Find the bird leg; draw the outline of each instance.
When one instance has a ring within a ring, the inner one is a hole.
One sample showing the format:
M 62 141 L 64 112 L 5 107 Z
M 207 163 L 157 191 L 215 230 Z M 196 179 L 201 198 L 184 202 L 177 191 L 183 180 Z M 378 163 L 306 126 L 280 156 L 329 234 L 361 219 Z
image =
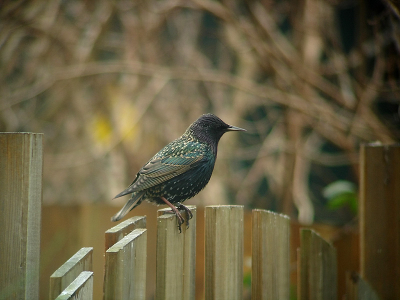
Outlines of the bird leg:
M 181 234 L 182 230 L 181 232 L 181 226 L 184 222 L 184 219 L 177 208 L 172 204 L 165 198 L 164 197 L 160 197 L 160 199 L 164 201 L 172 210 L 173 213 L 177 216 L 178 222 L 178 227 Z

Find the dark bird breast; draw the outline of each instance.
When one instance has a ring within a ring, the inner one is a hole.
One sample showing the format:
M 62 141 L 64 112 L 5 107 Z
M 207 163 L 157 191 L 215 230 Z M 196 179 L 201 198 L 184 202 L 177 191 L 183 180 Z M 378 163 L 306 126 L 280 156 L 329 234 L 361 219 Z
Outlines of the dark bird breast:
M 146 195 L 148 198 L 152 198 L 157 204 L 165 204 L 159 197 L 164 197 L 172 203 L 182 202 L 193 197 L 201 191 L 206 186 L 210 179 L 212 174 L 215 160 L 213 159 L 203 158 L 198 165 L 190 169 L 183 174 L 181 174 L 171 179 L 164 183 L 160 184 L 160 186 L 155 189 L 149 189 Z

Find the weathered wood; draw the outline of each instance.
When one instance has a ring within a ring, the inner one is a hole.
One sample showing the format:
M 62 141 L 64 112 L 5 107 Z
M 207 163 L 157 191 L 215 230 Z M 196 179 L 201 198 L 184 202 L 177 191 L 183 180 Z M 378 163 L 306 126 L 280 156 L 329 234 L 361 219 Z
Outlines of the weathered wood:
M 104 299 L 109 300 L 118 299 L 122 300 L 135 299 L 145 299 L 146 293 L 146 271 L 147 249 L 147 229 L 139 228 L 133 231 L 109 248 L 106 252 L 105 259 L 104 292 Z
M 369 284 L 355 272 L 346 272 L 346 300 L 381 300 L 377 294 Z
M 92 261 L 93 249 L 92 247 L 83 247 L 66 262 L 55 271 L 50 277 L 50 290 L 49 299 L 52 300 L 58 297 L 62 291 L 74 281 L 77 277 L 80 274 L 84 271 L 93 271 L 93 265 Z
M 243 298 L 243 236 L 244 232 L 243 221 L 244 214 L 243 210 L 243 206 L 235 206 L 224 205 L 220 206 L 207 206 L 205 210 L 205 298 L 210 300 L 215 299 L 227 299 L 234 300 Z
M 66 287 L 56 299 L 57 300 L 93 300 L 93 272 L 89 271 L 82 271 L 78 276 L 71 284 Z
M 329 243 L 320 237 L 315 231 L 308 229 L 301 229 L 301 236 L 300 259 L 300 279 L 298 287 L 298 300 L 337 300 L 337 260 L 335 248 Z
M 40 233 L 42 189 L 43 144 L 42 140 L 43 134 L 29 133 L 0 133 L 0 237 L 0 295 L 5 299 L 39 299 L 39 271 L 40 249 Z
M 290 296 L 290 217 L 265 210 L 256 209 L 252 211 L 252 276 L 251 280 L 252 288 L 252 299 L 275 299 L 288 300 Z
M 182 233 L 178 231 L 176 216 L 171 214 L 163 214 L 167 211 L 171 209 L 160 209 L 158 212 L 157 253 L 156 288 L 156 299 L 180 299 L 184 300 L 189 299 L 195 299 L 195 270 L 196 248 L 196 206 L 188 206 L 194 216 L 190 221 L 190 225 L 188 229 L 185 222 L 182 226 Z
M 146 228 L 146 216 L 136 216 L 124 221 L 113 227 L 109 229 L 105 232 L 105 251 L 106 251 L 112 246 L 116 243 L 135 229 L 140 228 Z
M 395 145 L 385 146 L 372 144 L 374 145 L 364 145 L 361 147 L 360 160 L 360 228 L 360 274 L 377 292 L 381 298 L 386 300 L 393 299 L 400 299 L 400 194 L 400 145 Z

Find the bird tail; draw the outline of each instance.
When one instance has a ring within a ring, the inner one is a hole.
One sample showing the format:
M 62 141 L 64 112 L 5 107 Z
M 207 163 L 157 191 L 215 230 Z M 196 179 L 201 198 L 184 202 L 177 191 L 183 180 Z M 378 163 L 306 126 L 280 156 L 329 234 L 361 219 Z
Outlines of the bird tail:
M 132 196 L 120 211 L 114 215 L 111 219 L 111 221 L 115 222 L 118 221 L 124 217 L 128 212 L 136 207 L 141 204 L 141 203 L 144 199 L 143 198 L 144 194 L 143 192 L 139 192 L 137 193 L 133 193 Z M 118 194 L 115 198 L 119 197 Z
M 125 195 L 130 194 L 134 192 L 131 186 L 129 187 L 114 197 L 113 199 L 121 197 Z M 134 197 L 134 195 L 131 196 Z

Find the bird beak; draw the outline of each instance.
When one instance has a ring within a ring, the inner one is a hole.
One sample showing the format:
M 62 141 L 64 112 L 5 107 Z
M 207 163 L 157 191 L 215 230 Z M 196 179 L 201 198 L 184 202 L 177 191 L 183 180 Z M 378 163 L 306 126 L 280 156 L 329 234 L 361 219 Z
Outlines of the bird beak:
M 246 131 L 246 129 L 240 128 L 235 126 L 229 125 L 229 127 L 225 130 L 228 131 Z

